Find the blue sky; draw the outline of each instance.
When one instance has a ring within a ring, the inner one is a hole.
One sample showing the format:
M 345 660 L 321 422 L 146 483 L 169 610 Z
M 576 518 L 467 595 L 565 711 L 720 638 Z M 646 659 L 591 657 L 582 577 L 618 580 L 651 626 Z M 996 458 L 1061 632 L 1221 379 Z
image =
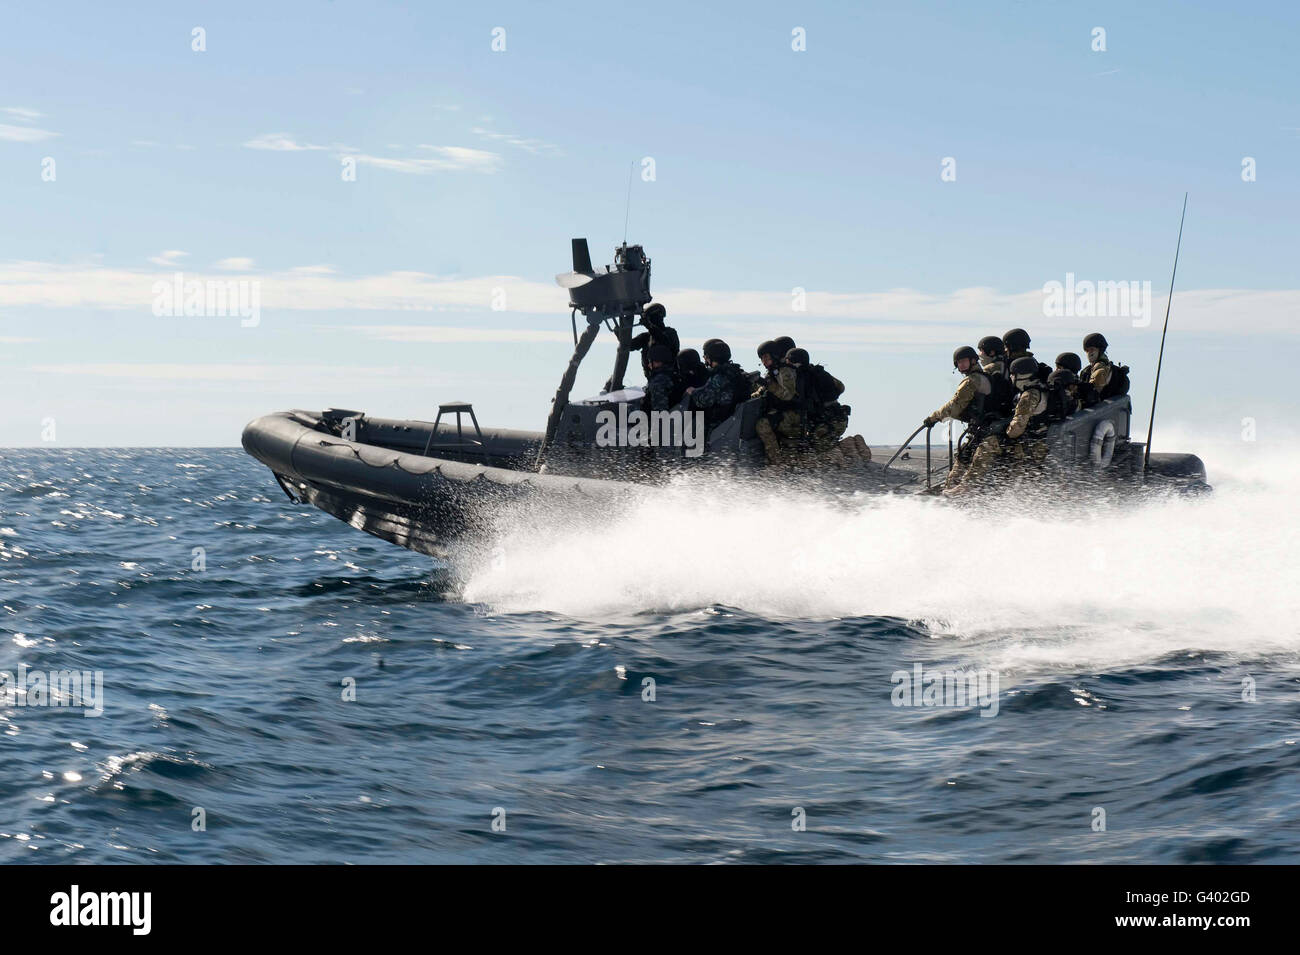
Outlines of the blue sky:
M 951 392 L 951 349 L 1020 324 L 1032 332 L 1038 354 L 1049 359 L 1096 326 L 1135 370 L 1135 402 L 1144 421 L 1182 193 L 1191 192 L 1160 414 L 1233 435 L 1246 415 L 1259 419 L 1261 439 L 1287 423 L 1296 406 L 1285 360 L 1300 320 L 1300 116 L 1294 58 L 1300 15 L 1294 4 L 1123 3 L 703 4 L 133 4 L 130 15 L 86 3 L 7 10 L 0 51 L 0 354 L 7 360 L 10 412 L 0 419 L 0 446 L 39 444 L 52 418 L 58 445 L 235 445 L 247 419 L 287 407 L 344 406 L 388 417 L 432 417 L 439 400 L 472 399 L 485 423 L 539 429 L 569 351 L 566 299 L 552 277 L 568 268 L 568 238 L 584 234 L 601 262 L 622 239 L 629 168 L 652 156 L 655 180 L 633 179 L 628 236 L 653 257 L 655 288 L 687 345 L 721 334 L 750 368 L 758 341 L 788 331 L 848 383 L 855 428 L 877 443 L 901 437 Z M 1151 281 L 1156 298 L 1154 321 L 1044 317 L 1041 288 L 1069 273 L 1096 281 Z M 188 278 L 257 282 L 263 304 L 256 328 L 231 317 L 156 317 L 150 308 L 152 283 L 180 271 Z M 608 374 L 609 342 L 594 353 L 578 391 L 590 391 Z M 793 288 L 807 290 L 807 311 L 791 311 Z M 1243 157 L 1256 160 L 1256 181 L 1242 181 Z M 793 28 L 806 30 L 806 51 L 791 50 Z M 943 158 L 955 158 L 956 180 L 940 179 Z M 205 30 L 206 51 L 191 50 L 193 28 Z M 1106 51 L 1093 51 L 1093 28 L 1105 28 Z M 492 51 L 493 28 L 505 29 L 505 51 Z M 491 309 L 493 289 L 506 290 L 506 309 Z M 356 163 L 356 181 L 340 176 L 346 158 Z

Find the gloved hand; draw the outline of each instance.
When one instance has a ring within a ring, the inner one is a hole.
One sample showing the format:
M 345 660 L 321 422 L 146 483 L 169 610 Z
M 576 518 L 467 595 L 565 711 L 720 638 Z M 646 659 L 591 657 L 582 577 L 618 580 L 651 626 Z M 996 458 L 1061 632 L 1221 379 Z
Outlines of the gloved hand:
M 933 415 L 927 415 L 923 421 L 923 424 L 927 427 L 931 427 L 938 423 L 939 419 Z

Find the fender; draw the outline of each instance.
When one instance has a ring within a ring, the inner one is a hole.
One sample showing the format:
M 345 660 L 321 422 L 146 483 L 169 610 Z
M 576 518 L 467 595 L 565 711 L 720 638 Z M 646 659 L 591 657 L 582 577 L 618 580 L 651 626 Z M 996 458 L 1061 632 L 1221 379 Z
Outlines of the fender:
M 1113 419 L 1107 419 L 1097 424 L 1092 436 L 1090 447 L 1090 459 L 1093 465 L 1098 468 L 1104 468 L 1109 466 L 1113 458 L 1116 441 L 1116 429 Z

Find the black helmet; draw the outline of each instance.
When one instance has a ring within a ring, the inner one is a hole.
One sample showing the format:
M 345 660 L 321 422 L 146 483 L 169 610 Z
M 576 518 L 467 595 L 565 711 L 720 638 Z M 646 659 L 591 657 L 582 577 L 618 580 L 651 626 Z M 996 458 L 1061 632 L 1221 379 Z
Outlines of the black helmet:
M 775 356 L 779 359 L 786 355 L 790 349 L 797 347 L 795 342 L 790 336 L 779 336 L 771 342 L 776 347 Z
M 690 348 L 680 350 L 677 357 L 677 362 L 679 369 L 684 370 L 699 368 L 702 364 L 702 361 L 698 352 L 694 349 Z
M 1048 376 L 1048 384 L 1055 387 L 1072 384 L 1078 381 L 1077 373 L 1069 368 L 1063 367 L 1059 367 Z
M 647 362 L 658 362 L 668 365 L 674 365 L 676 356 L 670 346 L 662 344 L 657 344 L 650 347 L 647 352 Z
M 720 362 L 726 362 L 730 360 L 731 356 L 731 352 L 730 348 L 724 340 L 714 338 L 709 340 L 704 343 L 702 350 L 705 359 Z
M 975 349 L 968 345 L 956 349 L 953 354 L 953 364 L 955 369 L 959 360 L 963 358 L 971 359 L 973 361 L 978 362 L 978 355 Z
M 666 314 L 666 309 L 662 304 L 654 303 L 647 306 L 644 310 L 642 316 L 642 323 L 646 326 L 663 327 Z
M 1000 356 L 1005 355 L 1006 350 L 1002 339 L 995 336 L 987 336 L 979 340 L 977 347 L 979 351 L 987 355 L 994 356 Z
M 1035 379 L 1039 378 L 1039 367 L 1038 362 L 1034 359 L 1028 356 L 1019 358 L 1012 362 L 1009 370 L 1013 379 L 1017 379 L 1023 377 L 1031 377 Z
M 1108 346 L 1107 339 L 1100 333 L 1095 332 L 1086 336 L 1083 340 L 1083 347 L 1085 351 L 1090 348 L 1096 348 L 1104 352 Z
M 785 355 L 785 360 L 787 364 L 794 365 L 806 365 L 810 363 L 810 358 L 808 352 L 804 349 L 795 347 L 790 349 Z
M 774 341 L 768 340 L 760 344 L 757 349 L 757 354 L 760 359 L 765 355 L 769 355 L 774 360 L 779 360 L 783 352 L 779 352 Z
M 1060 369 L 1067 369 L 1077 376 L 1082 367 L 1082 361 L 1078 355 L 1070 352 L 1058 354 L 1055 360 L 1055 365 Z
M 1028 351 L 1031 341 L 1028 332 L 1021 328 L 1013 328 L 1005 333 L 1002 340 L 1008 352 L 1024 351 Z

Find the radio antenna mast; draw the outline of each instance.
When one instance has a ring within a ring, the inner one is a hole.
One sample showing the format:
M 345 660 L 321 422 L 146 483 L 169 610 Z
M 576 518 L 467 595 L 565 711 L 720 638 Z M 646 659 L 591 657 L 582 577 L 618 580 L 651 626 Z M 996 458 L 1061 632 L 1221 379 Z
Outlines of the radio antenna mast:
M 625 229 L 623 243 L 626 245 L 628 227 L 628 222 L 630 214 L 630 202 L 633 174 L 635 167 L 635 160 L 630 164 L 627 191 L 627 199 L 625 211 Z
M 1161 340 L 1154 387 L 1147 439 L 1144 455 L 1143 466 L 1144 473 L 1149 467 L 1152 436 L 1165 341 L 1167 333 L 1178 260 L 1181 247 L 1181 239 L 1187 204 L 1187 193 L 1185 192 L 1182 214 L 1180 218 L 1180 224 L 1166 312 Z

